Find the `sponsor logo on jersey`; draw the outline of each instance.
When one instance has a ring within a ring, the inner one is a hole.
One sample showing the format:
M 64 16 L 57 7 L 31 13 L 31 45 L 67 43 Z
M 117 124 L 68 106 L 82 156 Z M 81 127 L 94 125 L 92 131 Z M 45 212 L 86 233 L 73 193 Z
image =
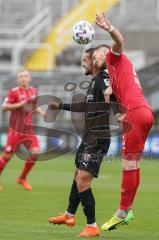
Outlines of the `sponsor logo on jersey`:
M 92 94 L 88 94 L 90 95 L 87 95 L 86 100 L 86 102 L 89 102 L 93 100 L 94 99 Z

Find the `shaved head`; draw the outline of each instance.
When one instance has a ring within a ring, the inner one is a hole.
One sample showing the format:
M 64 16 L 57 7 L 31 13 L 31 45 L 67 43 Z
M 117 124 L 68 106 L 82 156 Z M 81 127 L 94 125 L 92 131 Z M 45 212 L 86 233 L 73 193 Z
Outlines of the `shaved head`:
M 101 45 L 96 48 L 95 49 L 92 56 L 93 63 L 93 67 L 94 66 L 99 69 L 101 70 L 106 68 L 106 55 L 109 51 L 110 48 L 106 45 Z

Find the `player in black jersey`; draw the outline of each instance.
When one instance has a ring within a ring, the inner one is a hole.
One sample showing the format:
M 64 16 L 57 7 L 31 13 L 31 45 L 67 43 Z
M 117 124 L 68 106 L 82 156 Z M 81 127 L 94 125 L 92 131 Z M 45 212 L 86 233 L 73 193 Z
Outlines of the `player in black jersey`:
M 105 103 L 104 93 L 109 85 L 109 76 L 107 71 L 104 66 L 99 69 L 95 62 L 93 62 L 92 56 L 95 49 L 92 48 L 85 51 L 83 55 L 82 62 L 82 66 L 84 70 L 84 75 L 90 75 L 93 77 L 91 81 L 84 101 L 82 101 L 70 104 L 53 102 L 49 104 L 49 109 L 54 110 L 58 110 L 60 109 L 69 111 L 80 112 L 85 112 L 85 124 L 83 133 L 82 137 L 82 141 L 77 151 L 75 161 L 76 168 L 75 170 L 75 174 L 69 198 L 69 204 L 66 212 L 58 217 L 51 217 L 49 220 L 50 223 L 57 224 L 64 224 L 68 226 L 75 226 L 75 214 L 80 203 L 82 204 L 83 210 L 85 215 L 87 219 L 87 224 L 83 231 L 78 236 L 99 236 L 99 229 L 96 223 L 95 214 L 95 201 L 93 193 L 91 189 L 91 184 L 94 177 L 97 178 L 102 160 L 108 151 L 110 144 L 109 116 L 110 112 L 110 105 Z M 116 101 L 113 98 L 112 101 Z

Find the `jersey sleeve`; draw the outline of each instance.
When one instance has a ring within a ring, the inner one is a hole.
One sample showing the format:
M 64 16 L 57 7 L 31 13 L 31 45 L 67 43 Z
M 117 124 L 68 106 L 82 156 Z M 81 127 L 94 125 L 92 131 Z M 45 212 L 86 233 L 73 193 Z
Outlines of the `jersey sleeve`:
M 85 112 L 86 110 L 86 96 L 83 94 L 76 94 L 72 99 L 72 103 L 68 104 L 64 103 L 65 104 L 61 104 L 61 109 L 68 111 L 77 112 Z
M 84 102 L 80 102 L 82 103 L 73 103 L 69 104 L 65 103 L 61 105 L 61 109 L 63 110 L 75 112 L 85 112 L 86 110 L 86 103 Z
M 112 51 L 112 49 L 110 49 L 110 50 L 106 56 L 106 63 L 108 63 L 112 65 L 115 64 L 119 61 L 120 61 L 121 57 L 122 59 L 123 54 L 119 54 Z
M 4 101 L 3 104 L 8 103 L 12 104 L 17 102 L 16 99 L 17 101 L 16 97 L 16 93 L 12 90 L 10 90 L 7 95 L 7 96 Z
M 109 75 L 105 72 L 107 71 L 103 71 L 103 73 L 104 74 L 100 75 L 99 83 L 99 87 L 98 85 L 100 91 L 104 94 L 105 90 L 110 86 L 110 80 Z

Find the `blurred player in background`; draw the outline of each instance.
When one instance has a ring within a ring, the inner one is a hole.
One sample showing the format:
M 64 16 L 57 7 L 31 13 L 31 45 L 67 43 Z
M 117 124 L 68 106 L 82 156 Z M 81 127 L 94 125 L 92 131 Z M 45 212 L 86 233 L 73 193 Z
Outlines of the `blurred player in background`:
M 37 89 L 31 86 L 30 85 L 31 77 L 28 71 L 23 69 L 18 72 L 17 77 L 17 81 L 19 86 L 14 88 L 9 91 L 7 96 L 2 106 L 3 110 L 11 112 L 10 116 L 8 133 L 7 138 L 7 142 L 2 155 L 0 159 L 0 173 L 1 175 L 3 170 L 13 155 L 20 145 L 20 144 L 24 144 L 29 151 L 31 155 L 26 161 L 24 168 L 21 174 L 17 180 L 17 183 L 21 184 L 24 188 L 28 190 L 32 190 L 32 188 L 27 181 L 26 178 L 29 173 L 33 167 L 38 156 L 40 152 L 39 146 L 39 142 L 37 136 L 36 136 L 32 127 L 30 128 L 26 125 L 33 126 L 33 114 L 35 106 L 35 103 L 37 95 Z M 45 114 L 40 108 L 36 108 L 35 112 L 39 114 L 43 118 Z M 2 191 L 2 185 L 1 188 Z
M 99 229 L 96 223 L 95 210 L 95 200 L 94 195 L 92 191 L 91 186 L 93 179 L 98 177 L 99 172 L 101 163 L 103 158 L 109 149 L 110 143 L 109 118 L 109 104 L 105 104 L 104 93 L 110 84 L 109 81 L 109 76 L 105 68 L 105 63 L 97 69 L 96 62 L 92 62 L 92 55 L 95 49 L 87 49 L 83 55 L 82 60 L 82 66 L 84 70 L 84 75 L 90 75 L 93 77 L 90 84 L 83 102 L 77 101 L 76 103 L 68 104 L 64 103 L 60 104 L 55 102 L 49 104 L 50 110 L 58 110 L 60 109 L 77 112 L 85 112 L 85 124 L 83 133 L 82 137 L 82 141 L 77 151 L 75 161 L 76 168 L 75 171 L 74 178 L 69 198 L 69 202 L 67 210 L 64 214 L 56 217 L 51 217 L 49 220 L 50 223 L 57 224 L 64 224 L 68 226 L 75 226 L 75 214 L 80 203 L 82 204 L 83 210 L 85 215 L 87 219 L 87 224 L 83 231 L 78 236 L 83 237 L 99 236 Z M 102 110 L 99 108 L 103 102 Z M 94 127 L 94 133 L 92 130 Z
M 145 145 L 146 139 L 153 124 L 153 114 L 151 109 L 144 97 L 137 75 L 131 62 L 123 53 L 123 38 L 119 31 L 114 27 L 111 24 L 106 18 L 104 14 L 101 16 L 96 15 L 96 24 L 101 28 L 108 32 L 113 40 L 113 44 L 111 50 L 105 47 L 106 61 L 106 66 L 107 66 L 110 78 L 111 88 L 110 87 L 106 90 L 105 95 L 106 101 L 109 102 L 110 94 L 113 92 L 116 97 L 118 102 L 125 106 L 127 110 L 127 113 L 124 119 L 124 122 L 129 122 L 132 126 L 132 130 L 128 133 L 124 133 L 124 127 L 123 130 L 122 162 L 123 173 L 121 188 L 121 196 L 120 205 L 118 210 L 114 216 L 102 226 L 102 230 L 111 230 L 116 228 L 121 225 L 128 224 L 133 218 L 132 206 L 140 181 L 140 171 L 139 160 Z M 102 59 L 105 61 L 105 58 Z

